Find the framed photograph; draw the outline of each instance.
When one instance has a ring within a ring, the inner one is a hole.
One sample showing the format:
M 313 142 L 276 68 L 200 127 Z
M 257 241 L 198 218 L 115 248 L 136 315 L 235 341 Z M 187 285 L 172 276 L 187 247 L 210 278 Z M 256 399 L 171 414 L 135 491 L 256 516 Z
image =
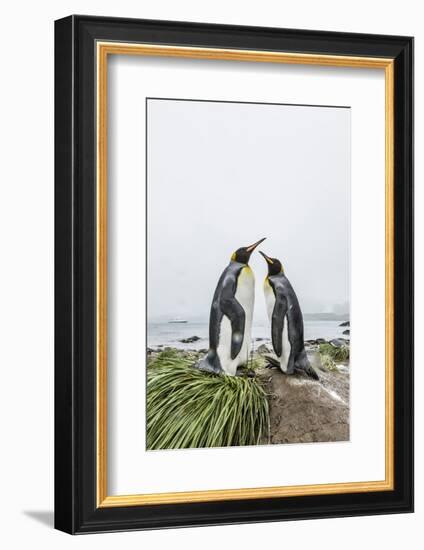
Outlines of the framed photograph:
M 70 16 L 55 23 L 55 526 L 62 531 L 79 533 L 408 512 L 413 510 L 413 38 L 404 37 L 77 16 Z

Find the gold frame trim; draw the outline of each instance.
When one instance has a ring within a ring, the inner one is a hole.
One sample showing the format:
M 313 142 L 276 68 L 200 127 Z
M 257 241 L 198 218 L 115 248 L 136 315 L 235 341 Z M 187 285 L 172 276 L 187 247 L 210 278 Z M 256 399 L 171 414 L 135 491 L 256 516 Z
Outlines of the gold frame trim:
M 291 53 L 228 49 L 166 46 L 160 45 L 97 41 L 97 63 L 97 246 L 97 400 L 97 507 L 111 507 L 264 498 L 350 493 L 394 490 L 394 136 L 394 59 L 380 58 Z M 108 55 L 135 55 L 275 63 L 358 68 L 385 69 L 385 124 L 386 128 L 385 187 L 385 213 L 386 219 L 385 240 L 386 328 L 385 427 L 385 480 L 341 483 L 254 488 L 108 496 L 107 491 L 107 65 Z

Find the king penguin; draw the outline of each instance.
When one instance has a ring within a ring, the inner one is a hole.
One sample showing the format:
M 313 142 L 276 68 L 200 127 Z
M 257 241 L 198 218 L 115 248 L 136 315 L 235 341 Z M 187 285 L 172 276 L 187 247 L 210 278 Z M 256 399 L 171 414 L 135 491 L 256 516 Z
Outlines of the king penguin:
M 249 356 L 251 339 L 251 330 L 254 302 L 255 281 L 253 272 L 248 264 L 251 254 L 259 244 L 265 240 L 264 238 L 249 246 L 240 248 L 233 253 L 229 264 L 224 270 L 220 277 L 214 294 L 210 312 L 209 331 L 209 350 L 206 356 L 196 364 L 196 368 L 210 372 L 234 376 L 238 367 L 247 364 Z
M 278 259 L 269 257 L 261 251 L 260 252 L 268 264 L 268 273 L 264 282 L 264 291 L 268 314 L 271 324 L 272 345 L 279 362 L 279 366 L 283 373 L 290 374 L 297 372 L 302 372 L 315 379 L 320 379 L 310 364 L 304 346 L 304 329 L 302 312 L 295 292 L 284 272 L 283 266 Z

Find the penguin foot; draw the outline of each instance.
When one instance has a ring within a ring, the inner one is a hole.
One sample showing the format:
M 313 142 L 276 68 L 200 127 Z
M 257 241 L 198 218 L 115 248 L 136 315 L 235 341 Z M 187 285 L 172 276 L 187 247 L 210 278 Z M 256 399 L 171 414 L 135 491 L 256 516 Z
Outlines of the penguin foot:
M 267 362 L 267 363 L 265 366 L 265 368 L 280 368 L 280 364 L 278 360 L 274 357 L 269 355 L 265 355 L 264 357 Z
M 193 368 L 195 368 L 199 370 L 217 375 L 221 375 L 222 371 L 219 370 L 204 359 L 202 359 L 193 365 Z

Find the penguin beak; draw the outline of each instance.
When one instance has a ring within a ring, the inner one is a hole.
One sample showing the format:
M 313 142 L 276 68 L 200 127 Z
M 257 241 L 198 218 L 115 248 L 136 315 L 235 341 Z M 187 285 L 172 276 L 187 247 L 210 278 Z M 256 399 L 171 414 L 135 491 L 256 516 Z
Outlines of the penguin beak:
M 261 239 L 255 243 L 251 245 L 246 248 L 247 252 L 249 253 L 253 252 L 254 249 L 261 243 L 266 239 L 266 237 Z
M 268 264 L 272 265 L 274 263 L 271 258 L 268 257 L 264 252 L 260 251 L 259 252 L 264 258 Z

